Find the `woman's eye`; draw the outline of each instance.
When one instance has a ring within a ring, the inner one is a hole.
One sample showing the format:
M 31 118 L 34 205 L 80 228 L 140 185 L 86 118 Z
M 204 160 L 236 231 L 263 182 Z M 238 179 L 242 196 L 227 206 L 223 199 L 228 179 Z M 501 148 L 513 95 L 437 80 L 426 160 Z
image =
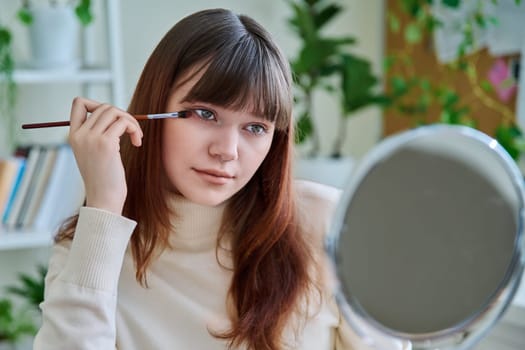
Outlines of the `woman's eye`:
M 197 109 L 193 110 L 197 115 L 200 118 L 204 120 L 209 121 L 216 120 L 215 114 L 211 111 L 203 109 Z
M 267 128 L 262 125 L 258 124 L 250 124 L 252 125 L 248 125 L 246 129 L 251 133 L 255 135 L 261 135 L 266 133 L 267 132 Z

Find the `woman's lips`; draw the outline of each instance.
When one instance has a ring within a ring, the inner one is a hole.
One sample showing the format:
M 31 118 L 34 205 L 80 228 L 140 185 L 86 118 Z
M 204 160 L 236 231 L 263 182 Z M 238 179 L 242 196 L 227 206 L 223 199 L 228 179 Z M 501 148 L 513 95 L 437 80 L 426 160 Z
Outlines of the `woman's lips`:
M 195 169 L 194 167 L 194 171 L 198 174 L 200 178 L 207 182 L 214 184 L 221 185 L 225 184 L 234 179 L 234 176 L 222 171 L 217 170 L 213 169 Z

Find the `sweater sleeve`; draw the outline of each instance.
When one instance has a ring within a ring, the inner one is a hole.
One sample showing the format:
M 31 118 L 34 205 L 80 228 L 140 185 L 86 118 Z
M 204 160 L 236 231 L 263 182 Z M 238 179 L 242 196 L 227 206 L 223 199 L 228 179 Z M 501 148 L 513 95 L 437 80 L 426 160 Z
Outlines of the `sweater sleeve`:
M 40 306 L 42 311 L 42 325 L 35 338 L 33 350 L 59 349 L 95 349 L 100 350 L 115 349 L 116 336 L 115 323 L 117 290 L 118 282 L 125 252 L 136 222 L 108 212 L 93 208 L 81 207 L 73 241 L 56 243 L 53 248 L 46 275 L 44 300 Z

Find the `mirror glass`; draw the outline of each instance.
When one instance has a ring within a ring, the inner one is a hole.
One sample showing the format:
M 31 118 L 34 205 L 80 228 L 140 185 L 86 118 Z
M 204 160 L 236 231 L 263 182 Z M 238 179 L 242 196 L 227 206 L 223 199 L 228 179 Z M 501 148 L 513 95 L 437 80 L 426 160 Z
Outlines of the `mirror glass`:
M 346 311 L 349 322 L 366 334 L 366 325 L 396 338 L 408 339 L 420 344 L 420 348 L 435 348 L 438 343 L 463 343 L 468 338 L 478 338 L 501 314 L 507 306 L 518 285 L 522 270 L 523 180 L 515 163 L 495 140 L 480 132 L 466 127 L 440 126 L 427 126 L 390 137 L 374 148 L 361 162 L 353 173 L 343 196 L 327 246 L 335 264 L 340 285 L 338 300 Z

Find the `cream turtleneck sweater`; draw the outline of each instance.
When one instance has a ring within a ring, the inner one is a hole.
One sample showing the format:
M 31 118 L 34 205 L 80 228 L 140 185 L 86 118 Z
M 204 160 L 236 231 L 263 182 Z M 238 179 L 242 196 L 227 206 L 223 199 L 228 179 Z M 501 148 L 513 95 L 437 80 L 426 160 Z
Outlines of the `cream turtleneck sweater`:
M 74 240 L 54 245 L 46 281 L 45 300 L 41 305 L 43 316 L 43 324 L 35 339 L 34 346 L 35 350 L 82 349 L 103 350 L 107 349 L 138 350 L 160 349 L 203 350 L 226 349 L 226 342 L 211 336 L 209 330 L 218 331 L 227 330 L 230 324 L 226 306 L 227 291 L 231 278 L 231 260 L 227 249 L 220 249 L 218 264 L 215 249 L 217 233 L 225 205 L 206 207 L 189 202 L 180 196 L 172 201 L 179 218 L 174 224 L 176 233 L 170 238 L 174 249 L 167 249 L 152 264 L 147 273 L 148 288 L 143 287 L 135 280 L 135 268 L 128 244 L 136 223 L 126 218 L 93 208 L 81 207 Z M 291 349 L 317 350 L 340 349 L 364 349 L 355 336 L 342 322 L 342 318 L 332 300 L 328 300 L 306 324 L 296 339 L 290 329 L 284 333 Z M 332 188 L 302 181 L 298 186 L 299 201 L 305 214 L 305 228 L 320 242 L 328 227 L 339 193 Z

